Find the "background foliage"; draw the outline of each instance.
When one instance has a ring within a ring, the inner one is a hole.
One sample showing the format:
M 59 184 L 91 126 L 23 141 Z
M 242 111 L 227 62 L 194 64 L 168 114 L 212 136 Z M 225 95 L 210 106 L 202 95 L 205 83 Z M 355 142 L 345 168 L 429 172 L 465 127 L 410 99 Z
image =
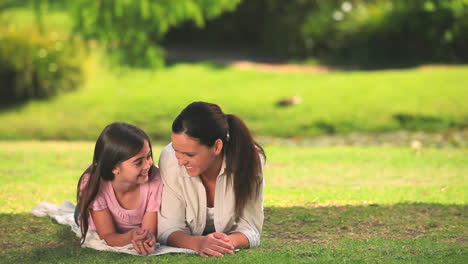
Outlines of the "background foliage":
M 69 38 L 62 35 L 55 31 L 50 31 L 41 33 L 37 27 L 31 27 L 19 29 L 14 25 L 6 25 L 4 24 L 0 26 L 0 79 L 2 83 L 0 90 L 0 102 L 3 104 L 10 104 L 24 101 L 28 99 L 37 98 L 45 98 L 53 96 L 59 92 L 76 89 L 84 81 L 84 74 L 83 69 L 86 58 L 86 53 L 82 41 L 78 38 Z
M 468 35 L 468 0 L 346 0 L 294 0 L 290 1 L 274 0 L 251 0 L 242 2 L 235 12 L 224 14 L 219 18 L 209 22 L 203 30 L 191 24 L 186 24 L 168 33 L 168 44 L 180 41 L 196 41 L 206 44 L 220 43 L 233 46 L 253 46 L 256 52 L 287 58 L 301 58 L 314 57 L 323 63 L 365 67 L 384 67 L 407 66 L 422 63 L 432 63 L 436 62 L 457 63 L 468 61 Z
M 103 43 L 108 50 L 112 51 L 120 63 L 126 63 L 133 66 L 146 66 L 155 67 L 162 66 L 164 61 L 163 51 L 158 44 L 170 27 L 185 21 L 193 21 L 197 26 L 202 26 L 206 19 L 214 18 L 226 10 L 232 10 L 241 0 L 180 0 L 176 1 L 166 0 L 153 1 L 147 0 L 98 0 L 83 0 L 81 1 L 71 1 L 67 7 L 70 11 L 75 22 L 74 29 L 88 39 L 95 39 Z
M 86 45 L 78 40 L 83 38 L 94 43 L 98 41 L 111 56 L 116 64 L 124 63 L 134 66 L 158 67 L 163 65 L 164 59 L 163 51 L 158 44 L 168 29 L 172 26 L 183 21 L 192 20 L 198 25 L 203 25 L 206 19 L 215 17 L 227 9 L 233 9 L 240 0 L 183 0 L 174 1 L 162 0 L 158 1 L 140 0 L 136 1 L 120 0 L 90 0 L 70 1 L 46 0 L 21 0 L 17 1 L 5 0 L 0 3 L 0 15 L 17 8 L 27 8 L 35 11 L 35 22 L 18 31 L 8 16 L 3 16 L 0 31 L 0 75 L 3 83 L 0 91 L 1 101 L 12 103 L 33 98 L 45 98 L 54 95 L 59 91 L 72 90 L 85 78 L 83 71 Z M 64 13 L 69 17 L 71 31 L 65 32 L 56 31 L 63 25 L 53 25 L 45 26 L 46 17 L 56 11 Z

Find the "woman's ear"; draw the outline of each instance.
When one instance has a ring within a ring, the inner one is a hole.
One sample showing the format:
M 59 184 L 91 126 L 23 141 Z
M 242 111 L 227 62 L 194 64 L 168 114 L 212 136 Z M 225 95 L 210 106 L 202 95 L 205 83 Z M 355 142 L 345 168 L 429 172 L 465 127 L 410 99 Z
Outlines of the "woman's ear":
M 112 171 L 113 174 L 116 175 L 120 173 L 120 170 L 117 166 L 115 167 L 114 168 Z
M 214 152 L 216 155 L 220 155 L 218 154 L 222 153 L 223 145 L 223 141 L 221 139 L 217 139 L 215 142 L 214 147 Z

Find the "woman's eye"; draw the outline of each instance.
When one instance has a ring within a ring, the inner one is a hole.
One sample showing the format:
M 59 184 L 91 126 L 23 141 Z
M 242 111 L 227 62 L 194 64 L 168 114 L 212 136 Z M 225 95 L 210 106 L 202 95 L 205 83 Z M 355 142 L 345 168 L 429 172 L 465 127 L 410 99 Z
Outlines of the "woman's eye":
M 196 154 L 187 154 L 188 157 L 192 157 Z

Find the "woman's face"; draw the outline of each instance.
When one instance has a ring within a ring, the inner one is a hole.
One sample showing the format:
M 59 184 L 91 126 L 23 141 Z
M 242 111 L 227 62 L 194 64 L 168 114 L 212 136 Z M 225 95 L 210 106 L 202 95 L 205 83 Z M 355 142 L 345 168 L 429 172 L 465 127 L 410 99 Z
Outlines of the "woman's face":
M 178 134 L 172 133 L 171 137 L 172 141 L 172 147 L 174 148 L 176 157 L 180 166 L 184 166 L 189 176 L 198 176 L 202 175 L 214 166 L 216 161 L 220 154 L 222 149 L 222 141 L 218 139 L 212 147 L 208 147 L 202 144 L 196 139 L 189 137 L 187 134 L 183 133 Z
M 116 166 L 113 170 L 114 175 L 116 180 L 123 182 L 140 184 L 144 183 L 148 181 L 148 176 L 149 170 L 153 165 L 152 155 L 149 145 L 148 141 L 145 140 L 144 144 L 142 148 L 139 153 L 129 159 L 122 162 Z

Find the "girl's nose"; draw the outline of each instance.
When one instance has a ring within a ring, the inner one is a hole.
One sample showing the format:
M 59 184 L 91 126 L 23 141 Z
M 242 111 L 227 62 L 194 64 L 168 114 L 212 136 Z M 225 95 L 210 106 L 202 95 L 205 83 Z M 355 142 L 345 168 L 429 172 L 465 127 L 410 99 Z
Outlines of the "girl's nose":
M 153 161 L 151 157 L 147 159 L 145 159 L 145 164 L 144 168 L 147 169 L 148 169 L 153 165 Z

